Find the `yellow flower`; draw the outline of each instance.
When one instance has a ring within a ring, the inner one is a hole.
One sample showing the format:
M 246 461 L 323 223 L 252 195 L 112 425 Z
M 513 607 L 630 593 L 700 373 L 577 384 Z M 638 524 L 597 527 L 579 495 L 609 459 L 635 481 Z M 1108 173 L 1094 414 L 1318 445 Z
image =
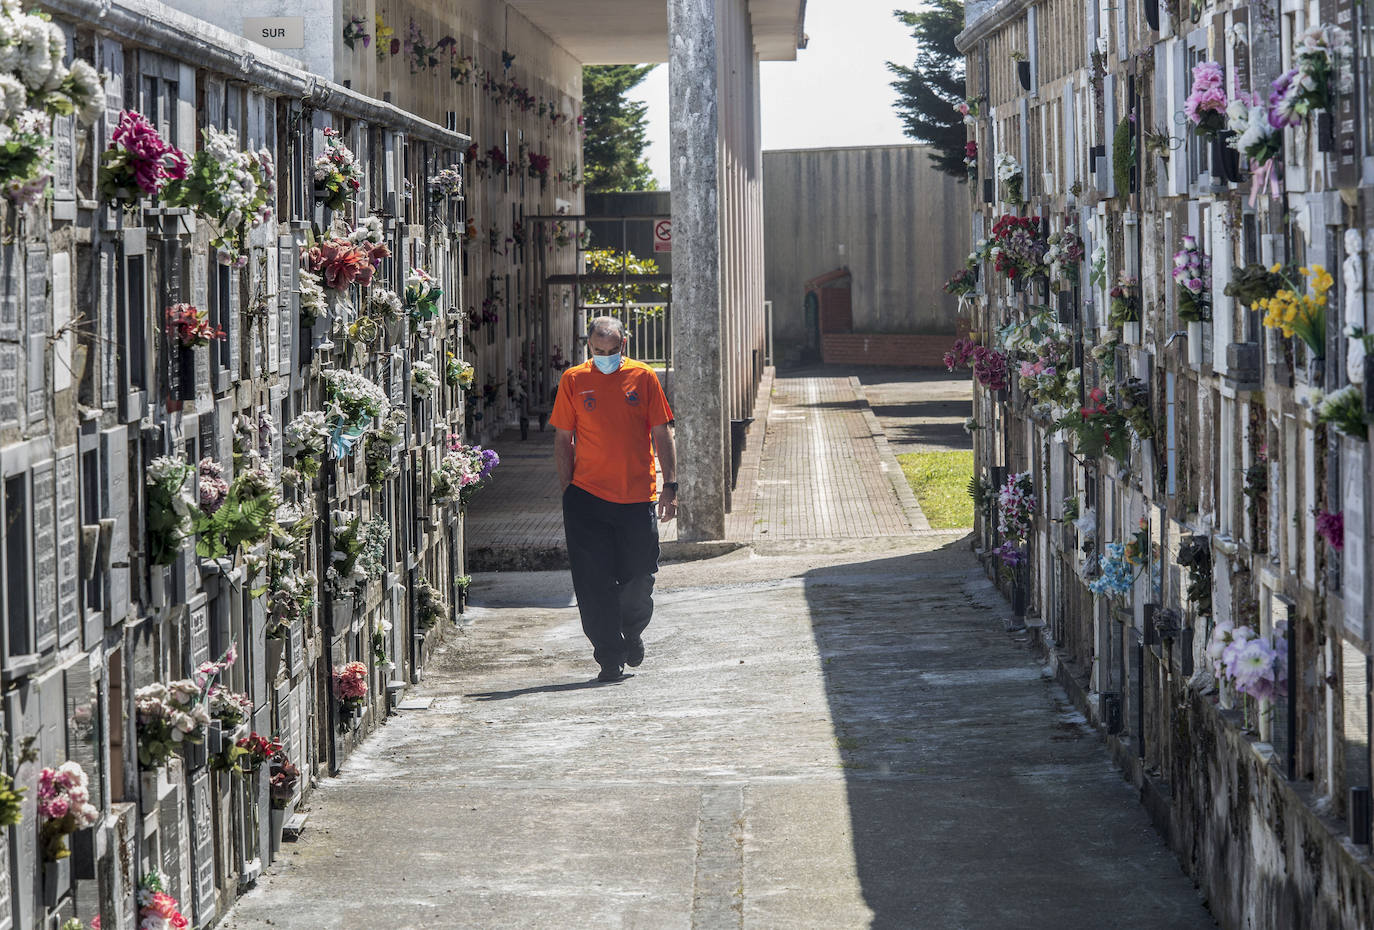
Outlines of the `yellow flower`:
M 1278 273 L 1281 267 L 1281 263 L 1274 263 L 1269 269 L 1269 273 Z
M 395 31 L 386 25 L 381 14 L 376 14 L 376 36 L 379 41 L 392 37 Z

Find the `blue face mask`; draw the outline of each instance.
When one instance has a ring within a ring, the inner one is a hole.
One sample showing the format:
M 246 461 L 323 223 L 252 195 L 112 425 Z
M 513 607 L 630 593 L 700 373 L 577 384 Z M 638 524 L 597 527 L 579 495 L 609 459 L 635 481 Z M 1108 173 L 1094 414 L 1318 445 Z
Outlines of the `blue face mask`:
M 621 367 L 622 359 L 622 353 L 617 353 L 610 355 L 592 355 L 595 366 L 604 374 L 610 374 L 615 372 Z

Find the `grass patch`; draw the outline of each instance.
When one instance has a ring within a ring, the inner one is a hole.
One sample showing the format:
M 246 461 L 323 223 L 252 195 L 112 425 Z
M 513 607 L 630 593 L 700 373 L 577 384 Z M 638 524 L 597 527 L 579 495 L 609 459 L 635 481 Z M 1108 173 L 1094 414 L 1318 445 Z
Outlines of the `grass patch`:
M 968 484 L 973 475 L 973 451 L 919 452 L 900 454 L 897 458 L 905 476 L 933 529 L 951 529 L 972 527 L 974 522 L 974 504 L 968 493 Z

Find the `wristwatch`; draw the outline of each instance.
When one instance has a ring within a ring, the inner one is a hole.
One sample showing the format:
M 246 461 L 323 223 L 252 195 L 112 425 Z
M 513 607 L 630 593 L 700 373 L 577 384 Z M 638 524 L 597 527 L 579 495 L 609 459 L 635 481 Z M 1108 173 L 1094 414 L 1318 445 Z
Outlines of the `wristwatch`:
M 663 487 L 666 490 L 671 490 L 675 496 L 678 492 L 678 482 L 675 481 L 671 482 L 664 482 Z

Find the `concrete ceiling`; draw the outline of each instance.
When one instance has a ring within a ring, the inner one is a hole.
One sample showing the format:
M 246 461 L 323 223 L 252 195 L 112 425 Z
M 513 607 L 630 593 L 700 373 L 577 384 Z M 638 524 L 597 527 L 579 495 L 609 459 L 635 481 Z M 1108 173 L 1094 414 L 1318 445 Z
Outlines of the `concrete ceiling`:
M 583 64 L 665 63 L 668 58 L 667 23 L 667 0 L 509 0 L 510 4 Z M 762 60 L 794 60 L 802 35 L 805 0 L 747 0 L 754 30 L 756 47 Z

